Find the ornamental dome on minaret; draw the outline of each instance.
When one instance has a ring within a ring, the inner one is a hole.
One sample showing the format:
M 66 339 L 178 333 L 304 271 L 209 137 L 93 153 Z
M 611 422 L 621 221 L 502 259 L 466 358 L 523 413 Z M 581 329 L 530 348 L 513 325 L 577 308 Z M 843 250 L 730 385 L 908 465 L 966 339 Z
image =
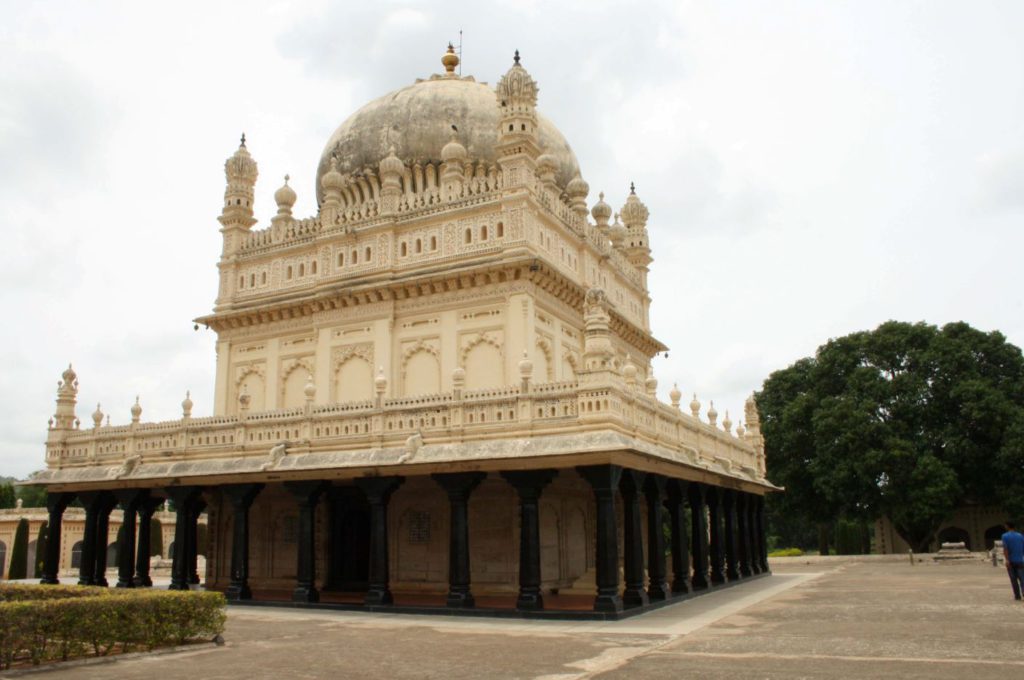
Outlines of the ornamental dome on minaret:
M 379 168 L 381 175 L 390 174 L 401 174 L 405 171 L 405 166 L 399 158 L 395 154 L 395 147 L 391 145 L 387 156 L 381 160 Z M 336 159 L 332 159 L 332 167 L 336 167 L 337 162 Z
M 566 186 L 566 193 L 571 197 L 577 197 L 586 198 L 590 190 L 589 184 L 578 174 Z
M 514 65 L 501 78 L 497 87 L 497 95 L 503 105 L 514 109 L 520 107 L 532 107 L 536 105 L 539 89 L 535 81 L 521 64 L 518 50 L 515 50 Z
M 285 174 L 284 183 L 274 194 L 274 198 L 280 210 L 282 208 L 290 211 L 294 205 L 297 199 L 296 193 L 288 184 L 290 176 Z
M 229 181 L 242 180 L 252 183 L 256 181 L 258 174 L 258 169 L 257 164 L 248 151 L 245 142 L 245 135 L 243 134 L 238 148 L 234 154 L 225 161 L 225 174 Z
M 647 220 L 649 216 L 649 212 L 646 206 L 640 201 L 635 192 L 635 187 L 631 182 L 630 193 L 625 203 L 620 212 L 621 217 L 626 227 L 632 229 L 640 229 L 646 226 Z
M 604 201 L 604 193 L 600 192 L 598 201 L 592 208 L 591 213 L 598 225 L 607 225 L 608 221 L 612 215 L 612 209 L 610 205 Z
M 544 170 L 549 169 L 553 171 L 557 171 L 558 164 L 557 157 L 550 153 L 545 152 L 537 158 L 537 165 L 539 170 Z M 568 192 L 568 184 L 566 188 Z M 571 180 L 569 184 L 573 183 Z
M 450 140 L 451 124 L 458 127 L 458 142 L 466 151 L 466 159 L 488 166 L 496 164 L 499 120 L 502 116 L 500 104 L 494 87 L 447 70 L 368 102 L 353 113 L 340 125 L 327 142 L 319 162 L 316 177 L 317 202 L 322 205 L 324 196 L 323 178 L 330 170 L 332 157 L 336 157 L 337 169 L 342 175 L 353 175 L 368 168 L 377 168 L 393 145 L 397 159 L 408 165 L 442 161 L 442 150 Z M 557 159 L 556 184 L 563 190 L 580 171 L 577 159 L 564 135 L 542 113 L 536 113 L 537 131 L 539 145 Z M 504 89 L 517 100 L 536 98 L 536 85 L 523 67 L 516 65 L 502 79 Z M 451 60 L 446 54 L 445 68 Z
M 344 184 L 344 177 L 338 170 L 338 166 L 337 159 L 332 157 L 330 160 L 329 170 L 321 177 L 320 184 L 323 190 L 327 191 L 335 189 L 339 190 L 343 188 Z
M 458 141 L 458 134 L 453 124 L 450 139 L 441 150 L 441 158 L 442 162 L 462 161 L 466 160 L 468 156 L 467 149 Z

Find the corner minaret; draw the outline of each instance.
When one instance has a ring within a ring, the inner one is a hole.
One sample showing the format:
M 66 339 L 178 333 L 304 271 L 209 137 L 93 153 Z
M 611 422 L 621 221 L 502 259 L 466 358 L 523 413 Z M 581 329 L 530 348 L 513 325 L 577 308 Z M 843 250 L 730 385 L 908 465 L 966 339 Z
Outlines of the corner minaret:
M 647 274 L 652 261 L 648 235 L 646 227 L 649 211 L 636 195 L 634 186 L 631 182 L 630 193 L 625 204 L 620 211 L 620 215 L 627 232 L 623 244 L 623 251 L 630 263 L 642 272 L 645 290 L 647 286 Z
M 503 173 L 503 186 L 512 189 L 524 186 L 535 176 L 537 161 L 540 151 L 536 107 L 538 88 L 535 82 L 520 62 L 519 53 L 516 49 L 513 65 L 502 77 L 498 84 L 496 93 L 499 110 L 498 142 L 496 146 L 498 161 Z
M 226 185 L 223 208 L 219 220 L 222 225 L 221 232 L 223 236 L 223 256 L 227 256 L 237 251 L 245 234 L 256 222 L 253 209 L 255 184 L 258 174 L 257 164 L 247 150 L 243 133 L 238 150 L 225 162 Z

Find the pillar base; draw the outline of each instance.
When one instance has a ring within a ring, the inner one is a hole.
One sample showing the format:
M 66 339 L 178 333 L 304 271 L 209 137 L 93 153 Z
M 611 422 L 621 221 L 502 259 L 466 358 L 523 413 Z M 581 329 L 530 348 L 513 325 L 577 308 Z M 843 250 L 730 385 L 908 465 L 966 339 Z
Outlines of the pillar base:
M 52 577 L 44 577 L 40 580 L 40 584 L 47 585 L 59 585 L 59 579 Z
M 664 601 L 670 599 L 672 595 L 672 591 L 666 583 L 659 584 L 652 584 L 648 589 L 647 594 L 649 601 Z
M 133 577 L 133 583 L 135 587 L 152 587 L 153 584 L 151 579 L 148 575 L 143 577 L 137 576 Z
M 230 601 L 252 600 L 252 591 L 248 585 L 229 585 L 225 592 L 225 598 Z
M 177 583 L 172 582 L 168 587 L 168 590 L 176 590 L 185 591 L 190 590 L 189 584 Z
M 303 603 L 315 603 L 319 602 L 319 595 L 318 590 L 314 587 L 303 587 L 299 586 L 293 591 L 292 598 L 292 602 Z
M 637 607 L 643 607 L 648 605 L 649 601 L 647 593 L 641 588 L 627 588 L 624 592 L 622 598 L 623 606 L 630 608 Z
M 118 580 L 115 586 L 117 588 L 134 588 L 135 586 L 134 582 L 131 580 L 126 581 L 124 580 Z
M 453 608 L 471 608 L 475 607 L 475 597 L 469 592 L 448 592 L 446 599 L 446 607 Z
M 624 607 L 623 602 L 621 597 L 617 595 L 604 595 L 600 594 L 595 597 L 594 606 L 594 611 L 601 612 L 605 612 L 618 613 L 623 611 Z
M 365 605 L 393 605 L 393 596 L 389 589 L 372 589 L 367 591 L 364 601 Z
M 544 609 L 544 603 L 542 594 L 539 591 L 535 592 L 526 592 L 520 591 L 516 601 L 516 609 L 528 611 L 539 611 Z
M 673 595 L 688 594 L 693 591 L 693 587 L 688 579 L 681 581 L 677 580 L 672 582 L 671 591 Z

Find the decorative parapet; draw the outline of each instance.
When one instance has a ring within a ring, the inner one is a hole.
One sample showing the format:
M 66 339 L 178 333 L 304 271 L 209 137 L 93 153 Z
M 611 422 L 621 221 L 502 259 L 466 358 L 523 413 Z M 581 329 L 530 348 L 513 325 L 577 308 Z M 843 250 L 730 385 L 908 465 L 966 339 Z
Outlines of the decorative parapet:
M 583 385 L 569 381 L 520 386 L 380 400 L 320 405 L 225 416 L 58 431 L 52 430 L 47 446 L 47 468 L 56 469 L 122 464 L 128 470 L 141 463 L 267 457 L 267 451 L 283 442 L 309 450 L 339 451 L 403 445 L 410 436 L 419 435 L 433 444 L 462 444 L 514 437 L 527 438 L 568 433 L 613 432 L 668 451 L 681 462 L 743 480 L 764 482 L 763 464 L 755 441 L 728 433 L 645 394 L 616 383 Z

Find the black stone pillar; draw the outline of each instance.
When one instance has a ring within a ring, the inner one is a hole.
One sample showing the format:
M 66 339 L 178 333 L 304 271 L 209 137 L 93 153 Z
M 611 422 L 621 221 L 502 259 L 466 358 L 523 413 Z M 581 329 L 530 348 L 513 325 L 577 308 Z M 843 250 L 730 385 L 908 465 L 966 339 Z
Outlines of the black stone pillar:
M 368 589 L 364 600 L 367 605 L 390 605 L 394 601 L 389 586 L 388 528 L 387 509 L 390 496 L 405 479 L 398 476 L 368 477 L 355 479 L 355 483 L 364 493 L 370 506 L 370 547 L 368 575 Z
M 693 590 L 701 590 L 709 587 L 709 547 L 707 517 L 706 515 L 707 489 L 703 484 L 694 482 L 689 484 L 689 498 L 691 513 L 691 531 L 693 571 L 692 584 Z
M 206 503 L 200 496 L 196 500 L 189 513 L 189 525 L 188 540 L 189 560 L 188 565 L 189 579 L 189 583 L 193 585 L 199 584 L 201 580 L 197 570 L 197 560 L 199 551 L 198 540 L 198 523 L 199 515 L 206 509 Z
M 96 516 L 96 547 L 95 556 L 96 564 L 93 582 L 96 586 L 108 587 L 109 583 L 106 577 L 107 563 L 107 551 L 109 539 L 109 516 L 118 502 L 112 493 L 104 492 L 102 496 L 103 502 Z
M 664 522 L 664 504 L 666 497 L 667 478 L 654 474 L 648 474 L 644 486 L 644 490 L 648 513 L 647 533 L 648 537 L 648 576 L 649 582 L 647 594 L 651 601 L 667 600 L 671 595 L 671 590 L 667 582 L 666 573 Z
M 624 566 L 625 586 L 622 598 L 625 607 L 645 606 L 650 603 L 644 587 L 644 557 L 642 539 L 642 522 L 640 500 L 645 477 L 645 473 L 630 469 L 624 469 L 621 476 L 620 485 L 624 511 Z
M 327 486 L 323 481 L 303 481 L 299 482 L 286 482 L 285 486 L 294 496 L 298 504 L 299 511 L 297 533 L 297 581 L 291 601 L 305 603 L 315 603 L 319 601 L 319 593 L 315 585 L 316 573 L 316 539 L 315 522 L 317 501 Z
M 611 612 L 620 612 L 623 608 L 623 601 L 619 594 L 618 549 L 615 504 L 615 495 L 623 472 L 620 466 L 610 464 L 578 467 L 577 472 L 592 486 L 595 496 L 597 510 L 596 533 L 596 572 L 597 592 L 594 605 L 594 611 Z
M 249 562 L 249 511 L 256 496 L 263 487 L 263 484 L 239 484 L 224 486 L 222 490 L 232 506 L 233 513 L 230 573 L 230 581 L 225 593 L 226 599 L 233 601 L 252 599 L 252 593 L 248 584 Z
M 118 580 L 115 587 L 122 588 L 134 588 L 135 555 L 136 547 L 136 516 L 141 503 L 148 495 L 148 490 L 132 489 L 115 491 L 115 496 L 122 508 L 123 512 L 122 526 L 118 548 Z
M 688 482 L 671 478 L 667 483 L 666 490 L 667 497 L 666 506 L 669 514 L 671 529 L 671 547 L 673 571 L 671 589 L 672 594 L 685 594 L 692 591 L 690 576 L 690 550 L 686 511 L 686 503 L 688 487 Z
M 758 554 L 760 561 L 761 573 L 768 573 L 769 569 L 767 552 L 766 531 L 767 531 L 765 509 L 765 497 L 759 496 L 756 503 L 756 528 L 758 543 Z
M 710 526 L 710 578 L 713 585 L 721 584 L 726 582 L 725 565 L 725 546 L 726 542 L 723 527 L 724 504 L 723 489 L 711 486 L 708 490 L 708 502 Z
M 136 587 L 149 587 L 153 586 L 150 574 L 150 560 L 151 526 L 153 514 L 163 503 L 165 499 L 158 497 L 146 497 L 140 503 L 138 512 L 139 518 L 138 537 L 136 554 L 135 573 L 132 584 Z
M 721 490 L 723 501 L 724 536 L 726 561 L 726 576 L 728 581 L 735 581 L 739 579 L 739 537 L 737 517 L 737 492 L 733 490 Z
M 477 472 L 466 472 L 462 473 L 436 473 L 431 476 L 447 493 L 450 504 L 449 562 L 449 590 L 446 600 L 446 606 L 454 608 L 470 608 L 476 604 L 471 592 L 468 503 L 469 496 L 485 477 L 487 473 Z
M 749 494 L 742 492 L 736 492 L 736 505 L 739 542 L 739 573 L 741 577 L 749 577 L 753 575 L 752 564 L 752 543 L 751 526 L 749 520 Z
M 197 500 L 200 498 L 201 488 L 191 487 L 170 487 L 166 489 L 167 495 L 175 505 L 176 516 L 174 546 L 171 576 L 170 590 L 189 590 L 191 559 L 188 547 L 192 540 L 189 536 L 190 526 L 194 526 L 189 517 Z
M 544 604 L 541 589 L 541 560 L 539 514 L 539 498 L 544 487 L 558 474 L 556 470 L 503 471 L 502 477 L 515 488 L 519 499 L 520 513 L 520 534 L 519 593 L 516 604 L 518 610 L 543 610 Z
M 41 580 L 41 584 L 59 584 L 59 577 L 61 547 L 62 521 L 64 511 L 68 505 L 74 498 L 74 494 L 68 493 L 47 493 L 48 530 L 43 572 Z

